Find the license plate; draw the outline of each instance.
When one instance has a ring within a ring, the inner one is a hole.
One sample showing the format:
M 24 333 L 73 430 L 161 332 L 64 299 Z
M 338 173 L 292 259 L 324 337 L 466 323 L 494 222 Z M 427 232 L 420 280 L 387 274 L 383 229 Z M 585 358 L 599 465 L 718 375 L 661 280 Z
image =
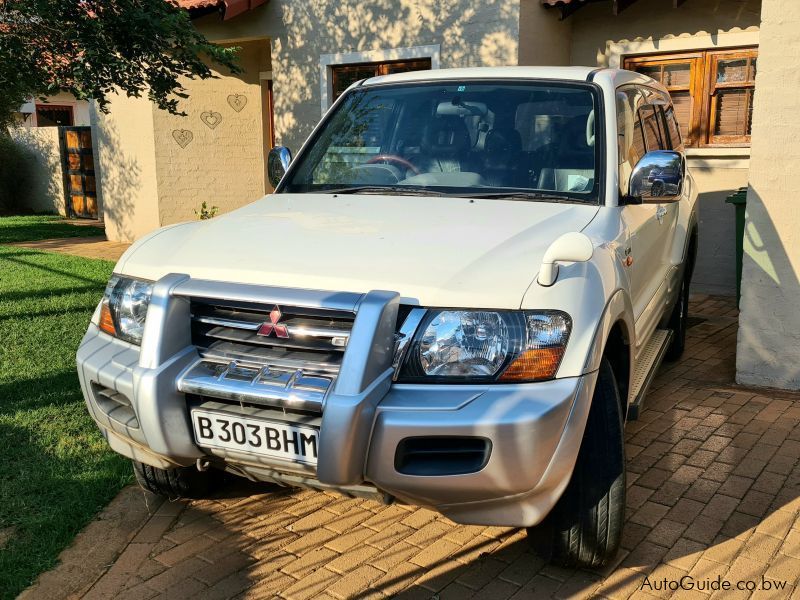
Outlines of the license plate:
M 226 449 L 246 453 L 315 465 L 317 461 L 318 441 L 319 432 L 315 428 L 234 415 L 226 413 L 195 409 L 191 412 L 196 443 L 200 446 Z

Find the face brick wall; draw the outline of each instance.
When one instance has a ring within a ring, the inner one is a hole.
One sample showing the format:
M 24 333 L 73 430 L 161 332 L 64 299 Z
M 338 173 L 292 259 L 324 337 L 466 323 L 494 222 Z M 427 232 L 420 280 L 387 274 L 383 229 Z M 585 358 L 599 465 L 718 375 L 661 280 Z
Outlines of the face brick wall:
M 220 213 L 232 210 L 262 197 L 265 192 L 265 145 L 262 123 L 262 96 L 259 72 L 269 71 L 269 46 L 265 41 L 236 43 L 241 48 L 240 61 L 244 74 L 217 73 L 219 78 L 185 83 L 190 97 L 179 104 L 187 116 L 175 116 L 154 108 L 153 117 L 160 225 L 196 219 L 195 212 L 204 200 L 209 207 L 218 206 Z

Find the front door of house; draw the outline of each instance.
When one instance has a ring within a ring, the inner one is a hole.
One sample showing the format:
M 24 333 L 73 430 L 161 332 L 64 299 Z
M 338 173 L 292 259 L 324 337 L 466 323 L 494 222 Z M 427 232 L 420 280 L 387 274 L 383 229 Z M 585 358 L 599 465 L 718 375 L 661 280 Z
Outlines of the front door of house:
M 98 215 L 96 185 L 93 154 L 92 149 L 92 137 L 91 126 L 74 126 L 72 127 L 60 127 L 59 131 L 64 182 L 65 198 L 68 216 L 82 218 L 96 219 Z

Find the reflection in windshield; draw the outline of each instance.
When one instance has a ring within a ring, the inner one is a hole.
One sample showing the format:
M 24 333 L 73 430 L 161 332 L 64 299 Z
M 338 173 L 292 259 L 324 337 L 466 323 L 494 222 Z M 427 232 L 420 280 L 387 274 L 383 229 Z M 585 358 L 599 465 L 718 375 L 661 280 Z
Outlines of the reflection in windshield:
M 533 191 L 531 199 L 554 197 L 595 202 L 598 198 L 595 107 L 596 97 L 589 86 L 546 83 L 470 82 L 460 84 L 424 83 L 362 87 L 350 92 L 285 179 L 281 192 L 346 191 L 357 193 L 386 189 L 426 190 L 455 195 L 491 193 L 491 197 L 502 197 L 501 192 Z

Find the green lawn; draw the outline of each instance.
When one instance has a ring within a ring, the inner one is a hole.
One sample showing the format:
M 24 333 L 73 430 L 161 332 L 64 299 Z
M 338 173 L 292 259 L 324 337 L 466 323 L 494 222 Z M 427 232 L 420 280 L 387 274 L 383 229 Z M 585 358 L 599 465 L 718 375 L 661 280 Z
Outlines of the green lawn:
M 29 216 L 20 216 L 0 217 L 0 244 L 56 238 L 94 236 L 101 236 L 105 234 L 103 228 L 86 225 L 77 226 L 66 222 L 62 217 L 53 215 L 33 215 Z
M 0 434 L 0 548 L 0 599 L 12 599 L 41 572 L 55 565 L 58 554 L 131 478 L 130 463 L 110 451 L 85 409 L 75 368 L 75 352 L 113 268 L 114 263 L 0 245 Z M 0 217 L 0 241 L 20 241 L 34 237 L 60 237 L 91 234 L 91 228 L 69 226 L 48 217 Z

